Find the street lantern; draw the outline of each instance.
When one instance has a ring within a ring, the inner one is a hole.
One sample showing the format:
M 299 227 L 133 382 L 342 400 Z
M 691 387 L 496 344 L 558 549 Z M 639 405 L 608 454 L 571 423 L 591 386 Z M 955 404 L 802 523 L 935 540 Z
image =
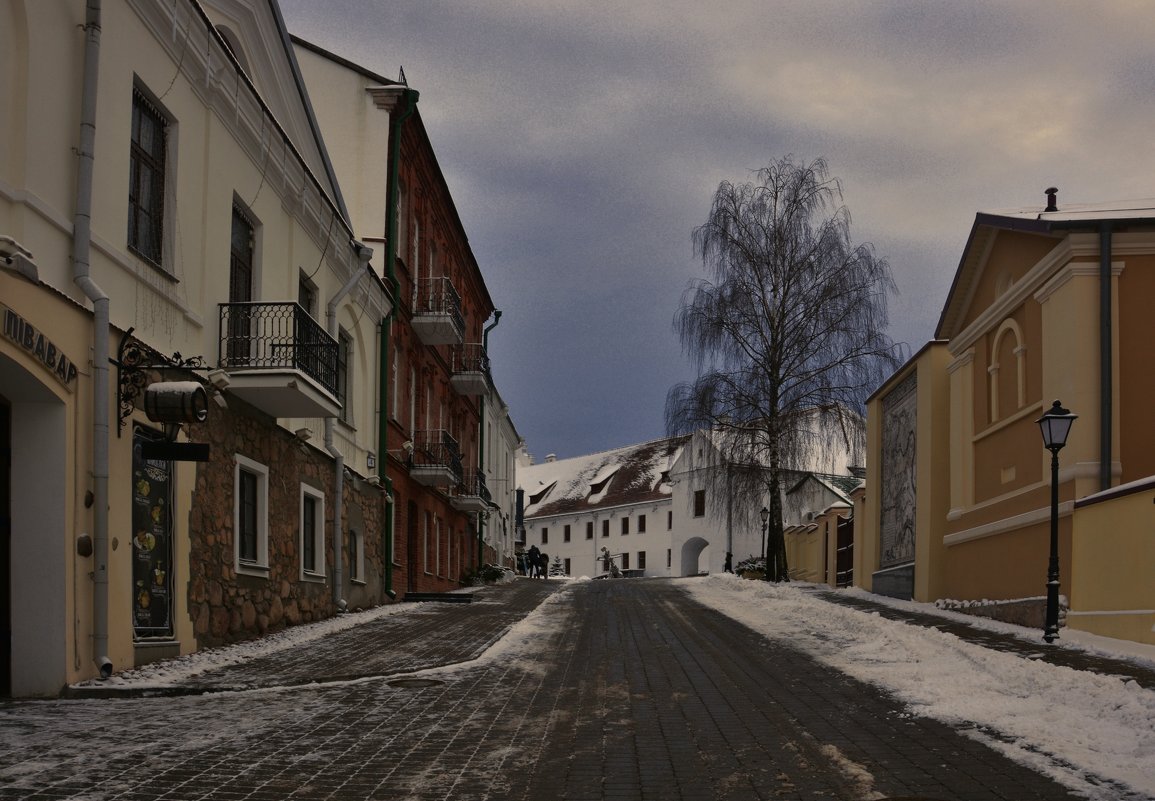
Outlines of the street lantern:
M 762 525 L 762 546 L 761 553 L 765 562 L 767 562 L 766 557 L 766 541 L 768 522 L 770 514 L 769 510 L 764 505 L 759 513 Z
M 1049 644 L 1058 638 L 1059 585 L 1058 526 L 1058 453 L 1065 445 L 1072 425 L 1077 416 L 1061 406 L 1060 400 L 1055 400 L 1052 406 L 1037 422 L 1040 428 L 1045 448 L 1051 452 L 1051 510 L 1050 549 L 1047 586 L 1046 617 L 1043 639 Z

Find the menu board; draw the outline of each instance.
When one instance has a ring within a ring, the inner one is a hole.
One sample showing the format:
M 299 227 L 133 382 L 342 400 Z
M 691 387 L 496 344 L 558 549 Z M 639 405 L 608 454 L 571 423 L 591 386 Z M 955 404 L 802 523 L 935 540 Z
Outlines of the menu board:
M 138 426 L 134 432 L 132 486 L 132 597 L 134 630 L 137 638 L 171 637 L 173 633 L 172 622 L 172 508 L 172 465 L 171 461 L 143 459 L 141 444 L 145 441 L 163 439 L 160 435 Z

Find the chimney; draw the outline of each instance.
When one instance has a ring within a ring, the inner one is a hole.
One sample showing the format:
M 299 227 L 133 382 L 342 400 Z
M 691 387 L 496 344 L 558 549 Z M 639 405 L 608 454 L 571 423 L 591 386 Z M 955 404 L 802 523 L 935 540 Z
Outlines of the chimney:
M 1056 203 L 1056 199 L 1058 190 L 1056 187 L 1050 187 L 1045 190 L 1047 201 L 1047 205 L 1044 211 L 1047 212 L 1057 212 L 1058 208 Z

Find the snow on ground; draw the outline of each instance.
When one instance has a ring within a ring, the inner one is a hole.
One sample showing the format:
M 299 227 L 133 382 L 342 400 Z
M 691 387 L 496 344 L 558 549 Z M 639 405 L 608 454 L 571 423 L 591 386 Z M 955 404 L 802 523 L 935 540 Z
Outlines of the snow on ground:
M 910 712 L 954 724 L 975 723 L 975 735 L 1017 760 L 1092 798 L 1118 798 L 1118 790 L 1096 786 L 1095 778 L 1117 782 L 1155 799 L 1155 690 L 1142 688 L 1135 682 L 1061 667 L 964 642 L 952 634 L 882 618 L 878 615 L 826 602 L 797 585 L 776 585 L 723 574 L 688 580 L 684 585 L 693 598 L 741 622 L 770 639 L 788 643 L 840 671 L 887 690 L 907 704 Z M 1063 640 L 1079 640 L 1076 648 L 1155 661 L 1155 649 L 1063 630 Z M 971 624 L 1026 634 L 1022 628 L 965 616 Z M 918 610 L 963 617 L 920 605 Z
M 105 680 L 94 679 L 83 682 L 77 686 L 106 686 L 129 685 L 136 687 L 160 688 L 178 685 L 190 678 L 213 669 L 236 664 L 298 646 L 340 631 L 370 622 L 383 617 L 416 609 L 422 603 L 384 605 L 364 611 L 349 612 L 320 621 L 295 626 L 261 638 L 197 652 L 169 660 L 154 663 L 116 674 Z M 479 588 L 463 588 L 462 592 L 475 591 Z

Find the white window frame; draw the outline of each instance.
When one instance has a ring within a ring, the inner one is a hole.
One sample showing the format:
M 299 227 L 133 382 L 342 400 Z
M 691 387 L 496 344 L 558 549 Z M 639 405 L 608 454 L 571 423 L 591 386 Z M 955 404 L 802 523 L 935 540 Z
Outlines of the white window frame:
M 304 581 L 321 581 L 325 580 L 326 554 L 325 509 L 325 497 L 323 492 L 309 485 L 300 483 L 299 502 L 298 551 L 300 555 L 300 578 Z M 315 500 L 313 511 L 314 539 L 313 546 L 318 566 L 314 569 L 308 569 L 304 562 L 305 542 L 306 497 Z
M 268 554 L 268 503 L 269 471 L 267 466 L 239 454 L 234 454 L 234 482 L 233 487 L 234 513 L 233 517 L 234 561 L 235 570 L 240 574 L 264 577 L 269 575 Z M 252 561 L 241 559 L 241 531 L 240 484 L 242 471 L 255 475 L 257 479 L 257 559 Z

